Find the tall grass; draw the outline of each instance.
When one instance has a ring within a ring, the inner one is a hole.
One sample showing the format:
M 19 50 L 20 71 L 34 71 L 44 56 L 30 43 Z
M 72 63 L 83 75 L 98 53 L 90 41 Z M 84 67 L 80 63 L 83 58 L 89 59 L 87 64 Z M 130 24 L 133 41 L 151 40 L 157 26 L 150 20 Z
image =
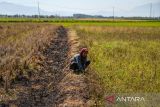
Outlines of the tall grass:
M 143 92 L 160 92 L 160 36 L 160 27 L 120 27 L 122 26 L 116 27 L 109 27 L 87 26 L 89 27 L 81 26 L 77 26 L 76 29 L 77 33 L 80 37 L 81 43 L 83 46 L 87 46 L 89 49 L 89 56 L 92 62 L 90 67 L 94 71 L 96 71 L 97 75 L 101 78 L 100 80 L 103 84 L 105 88 L 105 92 L 108 93 L 116 93 L 135 92 L 139 93 Z
M 40 57 L 38 54 L 39 51 L 44 49 L 46 47 L 45 46 L 49 45 L 50 41 L 53 40 L 56 33 L 57 26 L 55 26 L 47 24 L 43 24 L 21 23 L 14 23 L 2 24 L 1 22 L 0 27 L 0 75 L 1 79 L 5 80 L 5 78 L 11 79 L 15 79 L 18 75 L 25 74 L 27 69 L 33 69 L 38 67 L 35 65 L 35 61 L 39 61 Z

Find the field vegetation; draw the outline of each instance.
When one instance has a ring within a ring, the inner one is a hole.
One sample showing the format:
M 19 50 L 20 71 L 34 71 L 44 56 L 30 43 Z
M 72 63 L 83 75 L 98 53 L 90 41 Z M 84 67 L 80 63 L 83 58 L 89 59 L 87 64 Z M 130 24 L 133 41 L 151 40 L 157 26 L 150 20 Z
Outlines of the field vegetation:
M 139 27 L 135 26 L 133 27 L 115 26 L 110 27 L 106 26 L 97 27 L 99 26 L 77 26 L 76 29 L 77 33 L 81 39 L 80 38 L 82 46 L 86 46 L 88 47 L 90 51 L 89 56 L 92 62 L 91 66 L 91 71 L 95 71 L 96 73 L 101 79 L 100 80 L 102 84 L 103 82 L 105 92 L 108 93 L 124 93 L 128 92 L 133 93 L 138 92 L 136 93 L 155 92 L 160 92 L 160 36 L 160 27 Z
M 16 78 L 19 78 L 23 76 L 21 75 L 26 75 L 33 69 L 38 69 L 38 66 L 36 65 L 43 57 L 41 57 L 38 55 L 38 51 L 42 50 L 46 47 L 45 46 L 49 45 L 50 41 L 54 39 L 55 31 L 57 28 L 58 27 L 49 24 L 21 23 L 1 23 L 0 26 L 0 72 L 0 82 L 3 83 L 3 81 L 7 81 L 14 82 Z
M 53 66 L 56 68 L 61 65 L 59 62 L 60 58 L 65 59 L 65 54 L 67 45 L 67 38 L 63 35 L 67 36 L 67 29 L 75 30 L 79 38 L 80 43 L 81 47 L 88 47 L 89 51 L 89 57 L 91 61 L 91 64 L 88 71 L 85 75 L 88 81 L 87 85 L 90 86 L 88 91 L 93 99 L 99 101 L 101 105 L 104 101 L 104 95 L 107 93 L 156 93 L 160 92 L 160 25 L 159 21 L 148 20 L 142 21 L 138 20 L 134 21 L 128 20 L 114 20 L 116 21 L 109 20 L 73 19 L 45 19 L 23 18 L 1 18 L 0 21 L 0 86 L 4 86 L 7 93 L 8 91 L 8 87 L 17 80 L 25 76 L 30 77 L 32 72 L 41 71 L 41 61 L 46 58 L 39 53 L 46 49 L 46 57 L 48 53 L 50 58 L 57 61 L 51 61 L 51 67 L 46 62 L 47 69 L 52 67 Z M 58 31 L 60 36 L 56 38 L 56 31 Z M 60 24 L 67 28 L 62 27 L 58 30 Z M 57 50 L 60 48 L 58 47 L 64 47 L 64 49 Z M 52 46 L 47 50 L 47 46 Z M 51 41 L 53 42 L 52 45 L 50 45 Z M 63 53 L 59 52 L 63 50 Z M 56 57 L 57 54 L 60 57 Z M 63 45 L 66 44 L 66 47 Z M 48 85 L 48 82 L 45 83 Z M 54 38 L 55 40 L 53 43 Z
M 58 25 L 63 25 L 67 27 L 70 27 L 74 25 L 78 25 L 91 26 L 135 26 L 146 27 L 148 26 L 152 27 L 156 27 L 160 26 L 160 21 L 158 20 L 131 20 L 119 19 L 115 19 L 114 22 L 112 18 L 110 19 L 105 19 L 107 18 L 102 19 L 86 18 L 83 19 L 79 18 L 81 19 L 69 18 L 0 18 L 0 22 L 21 22 L 25 23 L 25 22 L 42 23 L 50 23 Z

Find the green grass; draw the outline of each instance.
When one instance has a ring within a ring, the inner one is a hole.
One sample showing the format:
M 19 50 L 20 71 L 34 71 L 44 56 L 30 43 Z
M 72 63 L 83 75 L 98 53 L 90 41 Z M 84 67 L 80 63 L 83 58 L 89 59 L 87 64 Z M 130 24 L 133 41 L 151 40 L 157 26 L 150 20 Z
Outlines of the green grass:
M 89 56 L 92 62 L 91 66 L 90 66 L 93 71 L 96 71 L 97 75 L 101 78 L 101 81 L 104 85 L 106 94 L 107 93 L 119 93 L 132 92 L 136 93 L 153 92 L 160 92 L 160 65 L 159 67 L 160 61 L 160 27 L 104 27 L 92 26 L 88 27 L 80 26 L 76 28 L 76 30 L 81 39 L 81 44 L 88 47 L 90 51 Z
M 80 38 L 81 46 L 89 48 L 89 57 L 91 61 L 88 78 L 91 78 L 92 73 L 99 78 L 94 78 L 101 86 L 103 90 L 93 91 L 96 89 L 91 89 L 91 96 L 93 93 L 94 99 L 98 105 L 105 105 L 106 101 L 104 99 L 108 93 L 116 93 L 114 94 L 121 93 L 159 93 L 160 91 L 160 34 L 160 27 L 146 26 L 145 27 L 139 26 L 95 26 L 97 25 L 89 26 L 84 26 L 80 25 L 73 28 L 77 31 L 77 33 Z M 138 107 L 144 107 L 144 104 L 139 103 Z M 125 107 L 124 103 L 121 107 Z M 156 106 L 154 104 L 151 106 Z M 145 104 L 147 105 L 147 101 Z
M 160 20 L 122 20 L 118 19 L 114 21 L 113 21 L 109 19 L 97 20 L 87 19 L 81 20 L 81 19 L 65 18 L 39 18 L 41 19 L 35 18 L 0 18 L 0 22 L 31 22 L 38 23 L 36 22 L 41 23 L 50 23 L 54 24 L 63 25 L 67 27 L 78 25 L 89 26 L 140 26 L 145 27 L 149 26 L 156 27 L 160 26 Z
M 130 26 L 149 27 L 147 26 L 152 27 L 159 27 L 160 25 L 160 21 L 93 21 L 87 20 L 89 21 L 83 20 L 85 21 L 79 20 L 71 20 L 67 21 L 59 21 L 51 22 L 55 24 L 60 24 L 66 26 L 66 27 L 75 26 L 80 26 L 78 25 L 85 26 L 116 26 L 114 27 L 119 26 Z

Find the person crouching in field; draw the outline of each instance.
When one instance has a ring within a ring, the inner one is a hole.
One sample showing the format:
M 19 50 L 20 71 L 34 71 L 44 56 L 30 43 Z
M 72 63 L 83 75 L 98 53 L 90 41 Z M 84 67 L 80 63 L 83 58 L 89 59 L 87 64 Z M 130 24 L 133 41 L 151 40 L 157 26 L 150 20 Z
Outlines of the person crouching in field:
M 75 56 L 71 59 L 70 68 L 71 69 L 75 72 L 84 72 L 86 68 L 87 68 L 90 63 L 90 62 L 87 58 L 88 53 L 88 49 L 86 48 L 82 48 L 79 54 L 73 55 Z

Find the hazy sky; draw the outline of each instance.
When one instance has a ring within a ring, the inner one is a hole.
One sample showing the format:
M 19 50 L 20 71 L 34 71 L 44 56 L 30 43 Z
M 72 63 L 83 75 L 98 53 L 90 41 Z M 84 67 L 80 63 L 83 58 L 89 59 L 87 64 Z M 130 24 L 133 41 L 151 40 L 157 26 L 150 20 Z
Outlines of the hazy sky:
M 135 8 L 133 7 L 145 4 L 150 3 L 160 2 L 160 0 L 39 0 L 40 6 L 41 9 L 48 11 L 66 11 L 75 12 L 84 13 L 82 12 L 89 13 L 93 13 L 99 11 L 111 11 L 115 6 L 115 10 L 116 9 L 120 11 L 128 11 L 130 9 Z M 0 0 L 0 2 L 4 2 L 3 1 L 17 4 L 31 6 L 37 6 L 37 2 L 38 0 Z
M 39 0 L 40 4 L 40 6 L 41 8 L 49 11 L 58 10 L 74 10 L 83 11 L 83 10 L 87 11 L 104 10 L 108 10 L 112 9 L 113 6 L 124 10 L 127 10 L 139 5 L 143 5 L 144 4 L 149 3 L 153 2 L 152 3 L 160 1 L 160 0 Z M 0 0 L 0 2 L 4 2 L 2 1 L 8 2 L 24 5 L 33 6 L 37 6 L 36 1 L 39 1 L 37 0 Z

